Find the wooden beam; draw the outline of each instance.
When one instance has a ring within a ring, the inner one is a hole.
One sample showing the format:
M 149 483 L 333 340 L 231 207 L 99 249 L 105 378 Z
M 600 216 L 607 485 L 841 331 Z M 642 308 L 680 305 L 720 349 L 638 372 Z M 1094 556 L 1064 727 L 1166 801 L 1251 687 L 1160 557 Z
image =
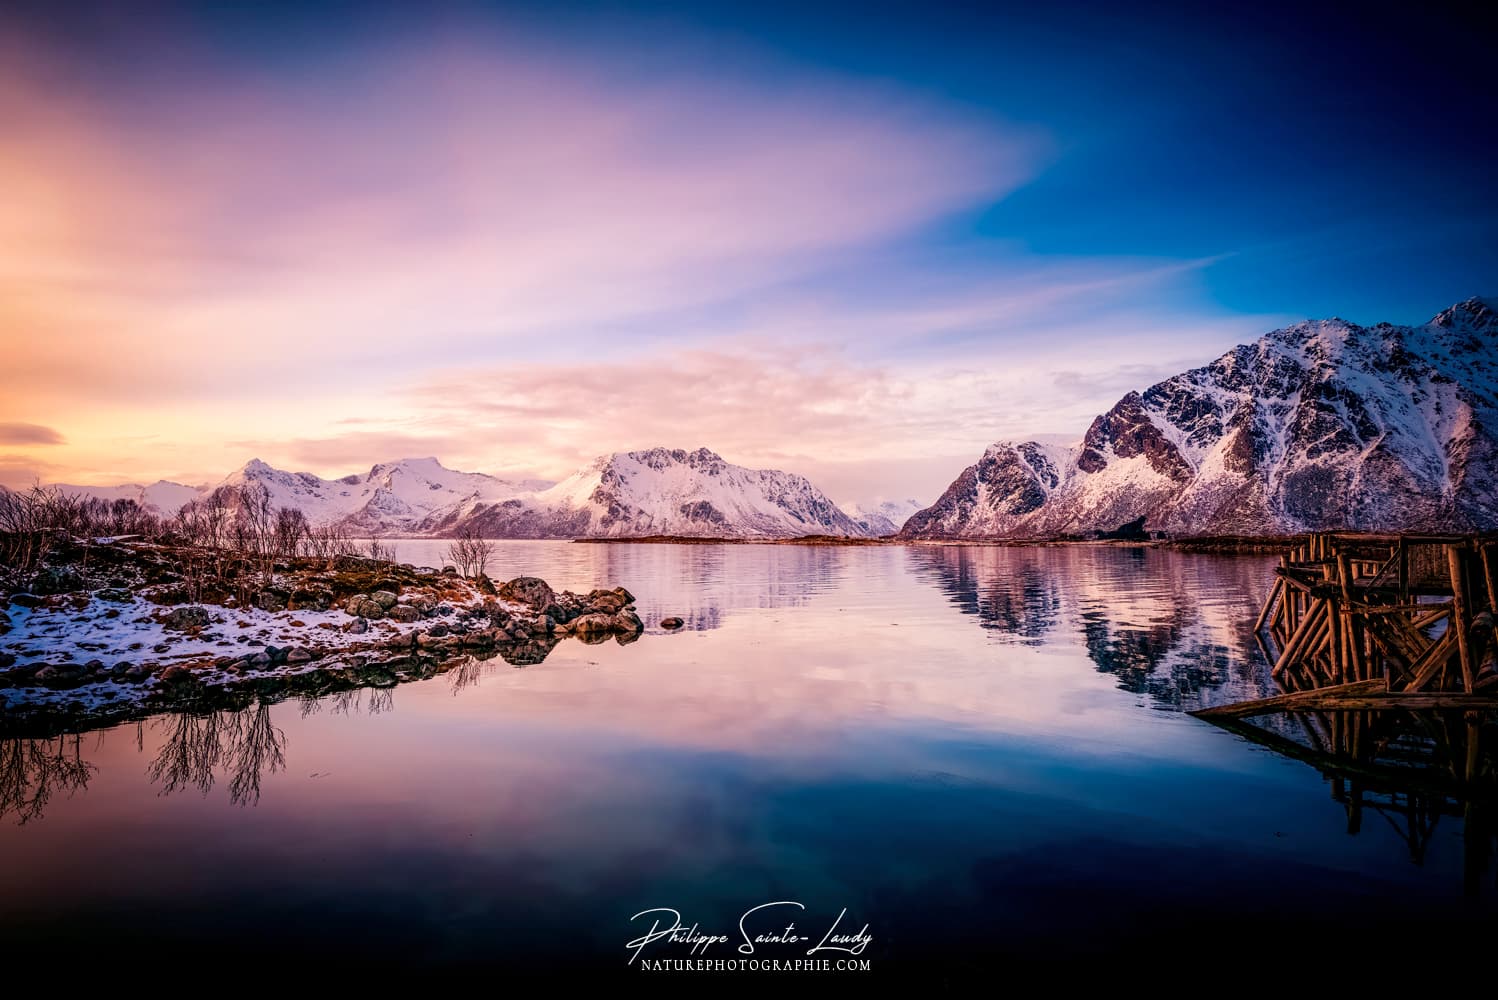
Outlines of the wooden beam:
M 1498 579 L 1495 579 L 1495 560 L 1491 554 L 1492 545 L 1486 544 L 1479 544 L 1479 550 L 1483 567 L 1490 612 L 1491 611 L 1498 615 Z
M 1469 623 L 1465 567 L 1466 550 L 1461 546 L 1451 544 L 1447 549 L 1448 565 L 1453 593 L 1453 613 L 1448 627 L 1456 632 L 1465 692 L 1470 693 L 1474 692 L 1475 676 L 1475 665 L 1472 660 L 1467 634 Z
M 1287 643 L 1273 669 L 1273 674 L 1279 674 L 1299 657 L 1304 649 L 1313 644 L 1313 640 L 1319 640 L 1321 628 L 1324 622 L 1325 601 L 1316 601 Z
M 1277 577 L 1268 597 L 1255 623 L 1253 631 L 1257 634 L 1263 630 L 1272 610 L 1284 587 L 1284 580 Z
M 1339 693 L 1349 696 L 1383 693 L 1387 696 L 1384 682 L 1379 679 L 1320 688 L 1220 706 L 1212 706 L 1189 713 L 1200 718 L 1243 718 L 1278 711 L 1290 711 L 1312 706 L 1312 703 L 1330 694 Z
M 1411 664 L 1411 678 L 1403 690 L 1409 692 L 1420 691 L 1429 683 L 1447 662 L 1456 646 L 1451 629 L 1446 633 L 1422 655 L 1418 661 Z

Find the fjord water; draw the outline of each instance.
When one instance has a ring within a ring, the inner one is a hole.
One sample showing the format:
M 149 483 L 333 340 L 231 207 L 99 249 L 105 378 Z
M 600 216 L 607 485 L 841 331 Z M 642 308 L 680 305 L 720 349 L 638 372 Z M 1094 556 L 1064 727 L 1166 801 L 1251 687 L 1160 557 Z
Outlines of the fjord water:
M 709 957 L 732 957 L 741 913 L 764 902 L 798 901 L 797 926 L 819 936 L 845 907 L 844 930 L 869 925 L 872 969 L 923 967 L 945 977 L 1053 955 L 1163 952 L 1167 963 L 1255 945 L 1264 932 L 1307 924 L 1361 937 L 1393 918 L 1481 916 L 1492 894 L 1464 882 L 1473 865 L 1460 818 L 1437 818 L 1416 848 L 1398 816 L 1370 813 L 1356 827 L 1321 773 L 1184 714 L 1186 709 L 1267 692 L 1267 669 L 1249 631 L 1272 574 L 1272 560 L 1120 547 L 847 547 L 510 543 L 500 544 L 491 576 L 540 575 L 558 588 L 627 585 L 650 631 L 633 644 L 561 642 L 542 663 L 516 668 L 497 658 L 412 684 L 200 715 L 175 714 L 50 740 L 6 740 L 0 772 L 0 937 L 16 952 L 161 957 L 220 961 L 251 955 L 282 963 L 502 964 L 528 970 L 634 972 L 625 943 L 650 928 L 633 914 L 669 906 L 706 932 L 734 935 Z M 400 559 L 440 565 L 440 543 L 401 542 Z M 658 628 L 666 614 L 686 619 L 676 634 Z M 646 956 L 688 957 L 662 943 Z

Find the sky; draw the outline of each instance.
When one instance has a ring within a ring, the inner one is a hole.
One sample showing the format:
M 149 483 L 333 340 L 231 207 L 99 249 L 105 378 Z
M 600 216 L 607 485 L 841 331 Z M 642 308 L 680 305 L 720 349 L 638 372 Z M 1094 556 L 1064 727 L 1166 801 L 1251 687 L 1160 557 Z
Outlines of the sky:
M 825 4 L 749 4 L 350 4 L 6 5 L 0 22 L 0 483 L 214 482 L 251 459 L 334 478 L 398 457 L 434 455 L 454 469 L 555 478 L 616 449 L 707 446 L 735 463 L 804 473 L 838 502 L 933 498 L 995 439 L 1078 435 L 1120 396 L 1307 316 L 1418 324 L 1459 299 L 1498 292 L 1498 185 L 1492 184 L 1496 103 L 1487 29 L 1456 8 L 1361 5 L 1355 16 L 1309 5 Z

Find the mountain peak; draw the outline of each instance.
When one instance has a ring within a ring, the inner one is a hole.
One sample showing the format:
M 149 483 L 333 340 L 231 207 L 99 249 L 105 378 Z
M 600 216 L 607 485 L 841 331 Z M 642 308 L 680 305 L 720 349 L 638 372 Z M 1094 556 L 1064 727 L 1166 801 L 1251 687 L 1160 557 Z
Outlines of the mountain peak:
M 670 449 L 660 446 L 647 449 L 615 453 L 607 457 L 607 461 L 615 461 L 621 458 L 627 458 L 646 466 L 658 468 L 673 464 L 700 465 L 721 464 L 725 461 L 716 453 L 705 447 L 700 447 L 693 452 L 682 449 Z
M 1473 296 L 1442 311 L 1432 318 L 1429 325 L 1448 329 L 1464 327 L 1481 332 L 1498 331 L 1498 298 Z

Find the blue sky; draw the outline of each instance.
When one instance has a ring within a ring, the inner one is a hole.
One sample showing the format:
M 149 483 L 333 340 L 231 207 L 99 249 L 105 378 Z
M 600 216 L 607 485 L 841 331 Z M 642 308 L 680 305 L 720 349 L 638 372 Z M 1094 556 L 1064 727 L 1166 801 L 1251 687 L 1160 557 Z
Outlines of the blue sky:
M 406 453 L 435 453 L 457 467 L 558 476 L 593 453 L 629 447 L 709 445 L 733 461 L 805 471 L 841 500 L 914 495 L 925 502 L 994 438 L 1076 432 L 1116 398 L 1284 322 L 1310 316 L 1417 323 L 1465 296 L 1498 292 L 1498 185 L 1492 184 L 1494 89 L 1483 27 L 1450 10 L 1365 5 L 1354 14 L 1300 5 L 713 4 L 289 5 L 19 8 L 7 18 L 0 95 L 17 139 L 0 166 L 29 209 L 10 221 L 0 279 L 23 293 L 9 318 L 14 362 L 2 419 L 56 432 L 0 444 L 0 476 L 109 480 L 220 475 L 255 453 L 273 463 L 334 475 Z M 125 384 L 116 366 L 75 360 L 100 341 L 159 362 Z M 271 412 L 246 422 L 247 399 L 267 400 Z

